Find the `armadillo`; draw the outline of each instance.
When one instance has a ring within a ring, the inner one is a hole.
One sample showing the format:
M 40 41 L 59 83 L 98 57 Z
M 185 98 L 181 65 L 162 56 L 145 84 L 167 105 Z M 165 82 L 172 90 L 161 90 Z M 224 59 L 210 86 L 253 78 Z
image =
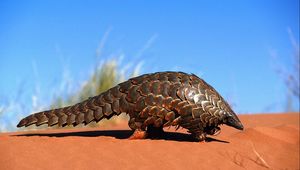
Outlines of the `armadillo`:
M 244 128 L 241 122 L 229 105 L 216 90 L 202 79 L 193 74 L 189 74 L 181 72 L 156 72 L 158 73 L 146 74 L 132 78 L 111 88 L 104 92 L 74 105 L 56 109 L 39 112 L 28 116 L 22 119 L 16 127 L 28 126 L 34 124 L 37 126 L 44 124 L 50 126 L 57 125 L 61 127 L 68 125 L 75 126 L 79 124 L 88 124 L 93 121 L 98 122 L 104 118 L 108 119 L 115 115 L 119 115 L 123 112 L 130 116 L 128 124 L 134 133 L 128 139 L 143 139 L 153 132 L 162 131 L 164 127 L 173 126 L 181 127 L 187 129 L 196 140 L 202 141 L 206 139 L 207 135 L 217 135 L 220 131 L 219 125 L 225 124 L 240 130 Z

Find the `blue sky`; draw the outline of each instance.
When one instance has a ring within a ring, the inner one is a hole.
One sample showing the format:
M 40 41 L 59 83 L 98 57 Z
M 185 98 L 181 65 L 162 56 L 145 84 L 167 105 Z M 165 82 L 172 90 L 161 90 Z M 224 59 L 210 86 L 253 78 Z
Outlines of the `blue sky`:
M 283 111 L 286 98 L 286 90 L 282 80 L 275 71 L 276 63 L 290 69 L 293 50 L 287 29 L 290 29 L 299 43 L 299 0 L 248 0 L 239 1 L 231 0 L 223 1 L 219 0 L 179 1 L 141 1 L 111 0 L 95 1 L 91 0 L 73 1 L 62 0 L 46 1 L 30 0 L 26 1 L 2 0 L 0 4 L 0 95 L 2 99 L 18 98 L 18 91 L 22 86 L 24 94 L 20 100 L 29 103 L 37 85 L 39 86 L 41 95 L 46 98 L 49 93 L 59 87 L 65 67 L 68 69 L 74 80 L 79 82 L 87 78 L 96 60 L 96 51 L 102 39 L 106 38 L 99 60 L 103 60 L 116 56 L 124 55 L 123 64 L 142 62 L 141 73 L 171 70 L 182 71 L 199 75 L 218 90 L 226 98 L 232 100 L 235 104 L 234 110 L 239 113 L 278 112 Z M 270 54 L 275 51 L 279 57 L 276 61 Z

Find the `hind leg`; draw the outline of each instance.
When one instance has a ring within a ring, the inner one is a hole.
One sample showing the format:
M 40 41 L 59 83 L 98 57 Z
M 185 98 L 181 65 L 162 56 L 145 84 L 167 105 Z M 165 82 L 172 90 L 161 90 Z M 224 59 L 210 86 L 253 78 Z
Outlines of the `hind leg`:
M 161 119 L 154 116 L 153 117 L 149 117 L 147 120 L 143 121 L 139 121 L 139 119 L 133 118 L 130 119 L 128 124 L 130 128 L 134 130 L 134 133 L 128 138 L 131 139 L 144 139 L 147 137 L 153 138 L 157 138 L 161 137 L 164 133 L 163 128 L 163 123 Z
M 131 139 L 144 139 L 148 137 L 151 138 L 159 138 L 163 136 L 164 134 L 163 128 L 162 126 L 160 127 L 156 127 L 152 125 L 148 125 L 146 130 L 143 128 L 137 128 L 135 129 L 133 134 L 128 138 Z
M 136 129 L 134 132 L 128 139 L 132 140 L 137 139 L 145 139 L 147 136 L 147 132 L 140 129 Z
M 135 131 L 133 133 L 128 139 L 132 140 L 137 139 L 145 139 L 148 135 L 148 134 L 145 128 L 143 126 L 142 128 L 142 123 L 138 122 L 135 121 L 135 118 L 131 118 L 128 123 L 129 127 L 133 130 Z
M 156 127 L 153 125 L 148 125 L 147 128 L 147 133 L 150 138 L 158 138 L 164 135 L 163 126 L 157 127 Z
M 147 107 L 136 116 L 137 117 L 133 116 L 130 119 L 128 124 L 130 128 L 134 130 L 134 132 L 130 138 L 128 139 L 144 139 L 149 135 L 147 134 L 151 134 L 151 137 L 155 137 L 163 134 L 163 126 L 165 122 L 166 124 L 165 120 L 170 121 L 174 119 L 174 112 L 169 112 L 163 108 L 155 106 L 151 107 Z

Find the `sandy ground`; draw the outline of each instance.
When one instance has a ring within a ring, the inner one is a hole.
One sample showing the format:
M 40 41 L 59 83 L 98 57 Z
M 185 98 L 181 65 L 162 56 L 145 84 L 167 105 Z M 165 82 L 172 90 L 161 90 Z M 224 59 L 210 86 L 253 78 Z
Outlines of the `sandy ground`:
M 222 131 L 220 135 L 216 136 L 212 136 L 208 142 L 193 142 L 183 129 L 178 130 L 175 134 L 174 129 L 168 129 L 165 137 L 158 139 L 134 140 L 127 140 L 131 133 L 125 121 L 115 126 L 94 129 L 90 128 L 76 129 L 43 130 L 0 134 L 0 169 L 6 170 L 21 169 L 93 169 L 186 169 L 299 169 L 299 113 L 286 113 L 282 114 L 266 114 L 244 115 L 239 116 L 245 127 L 245 131 L 239 131 L 222 125 Z

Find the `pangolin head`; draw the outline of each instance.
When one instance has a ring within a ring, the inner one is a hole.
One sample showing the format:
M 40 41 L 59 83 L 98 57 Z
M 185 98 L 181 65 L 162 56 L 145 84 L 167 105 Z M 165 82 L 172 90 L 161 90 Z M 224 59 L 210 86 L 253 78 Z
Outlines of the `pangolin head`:
M 223 120 L 223 123 L 229 126 L 233 127 L 237 129 L 242 130 L 244 129 L 244 127 L 239 119 L 232 109 L 231 109 L 229 105 L 228 108 L 229 106 L 228 110 L 229 110 L 226 114 L 226 115 Z
M 243 130 L 244 128 L 241 122 L 235 113 L 231 108 L 230 106 L 214 88 L 202 79 L 197 76 L 193 74 L 192 75 L 192 79 L 196 79 L 197 83 L 198 82 L 197 86 L 199 94 L 194 95 L 193 98 L 195 103 L 204 109 L 204 111 L 209 112 L 209 108 L 213 108 L 217 107 L 218 108 L 217 112 L 221 113 L 220 118 L 221 116 L 221 124 L 225 124 L 240 130 Z M 217 128 L 213 128 L 208 130 L 208 134 L 215 134 L 220 130 Z M 211 113 L 209 114 L 213 114 L 215 113 Z

